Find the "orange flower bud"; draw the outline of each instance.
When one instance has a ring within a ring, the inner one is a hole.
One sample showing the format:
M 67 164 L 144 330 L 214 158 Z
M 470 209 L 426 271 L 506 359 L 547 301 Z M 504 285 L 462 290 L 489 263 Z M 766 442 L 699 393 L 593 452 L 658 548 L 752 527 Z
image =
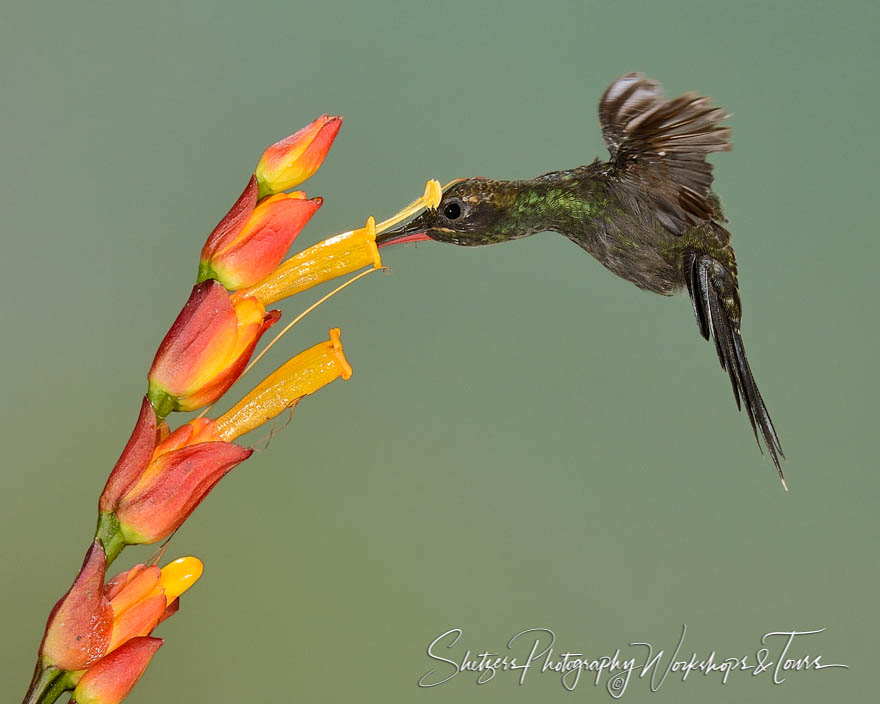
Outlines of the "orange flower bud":
M 281 316 L 278 311 L 265 312 L 265 307 L 256 299 L 238 295 L 233 301 L 221 283 L 211 280 L 195 285 L 188 301 L 160 345 L 148 375 L 149 385 L 148 395 L 157 414 L 162 418 L 173 410 L 194 410 L 214 402 L 234 383 L 243 371 L 260 337 Z
M 167 537 L 183 523 L 225 474 L 250 456 L 253 451 L 228 442 L 219 441 L 213 430 L 213 420 L 199 419 L 180 427 L 156 447 L 151 461 L 134 483 L 130 485 L 113 507 L 125 543 L 154 543 Z
M 113 623 L 111 636 L 107 652 L 111 651 L 132 638 L 148 635 L 163 618 L 169 608 L 173 606 L 180 595 L 195 583 L 204 571 L 201 561 L 194 557 L 184 557 L 171 562 L 160 570 L 159 566 L 139 564 L 113 578 L 106 586 L 104 593 L 113 611 Z
M 239 289 L 254 284 L 269 275 L 279 264 L 297 235 L 322 204 L 322 198 L 306 199 L 304 192 L 298 191 L 290 194 L 280 193 L 265 199 L 253 208 L 247 218 L 240 217 L 244 195 L 209 237 L 202 251 L 198 281 L 203 281 L 210 278 L 218 280 L 229 290 Z M 256 195 L 256 182 L 253 178 L 248 188 Z
M 342 117 L 323 115 L 301 130 L 269 147 L 262 156 L 255 170 L 255 175 L 259 183 L 259 197 L 284 191 L 301 183 L 314 174 L 320 166 L 331 146 L 342 124 Z
M 261 425 L 293 405 L 302 397 L 312 393 L 339 377 L 346 379 L 351 378 L 352 370 L 343 353 L 339 329 L 333 328 L 330 332 L 330 339 L 312 347 L 288 361 L 267 378 L 226 413 L 214 421 L 214 432 L 219 439 L 229 441 Z
M 129 641 L 96 663 L 82 676 L 73 693 L 71 701 L 77 704 L 118 704 L 127 696 L 147 667 L 152 657 L 163 643 L 162 639 L 146 637 L 138 637 Z

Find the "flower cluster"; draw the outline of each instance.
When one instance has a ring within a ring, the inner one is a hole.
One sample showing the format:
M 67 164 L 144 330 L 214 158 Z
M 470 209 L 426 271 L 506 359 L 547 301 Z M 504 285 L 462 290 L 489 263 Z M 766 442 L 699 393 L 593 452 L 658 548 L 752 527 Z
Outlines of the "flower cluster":
M 203 565 L 194 557 L 181 558 L 160 569 L 156 564 L 140 564 L 107 580 L 107 568 L 127 545 L 156 543 L 171 537 L 225 474 L 250 457 L 253 450 L 233 442 L 338 378 L 348 379 L 353 372 L 343 353 L 339 329 L 330 329 L 329 338 L 291 358 L 225 413 L 214 418 L 203 415 L 171 430 L 166 418 L 173 412 L 207 408 L 221 398 L 248 368 L 262 335 L 280 319 L 282 313 L 267 306 L 325 281 L 368 266 L 382 267 L 375 235 L 426 207 L 436 207 L 440 196 L 439 183 L 430 181 L 423 196 L 379 227 L 371 216 L 364 227 L 329 238 L 281 263 L 294 240 L 324 201 L 291 191 L 319 168 L 340 129 L 342 118 L 323 115 L 302 130 L 266 149 L 240 197 L 211 233 L 202 250 L 195 287 L 157 350 L 148 375 L 148 385 L 134 429 L 100 495 L 97 531 L 76 580 L 50 613 L 26 704 L 49 704 L 67 690 L 79 704 L 116 704 L 126 696 L 163 642 L 151 635 L 155 627 L 178 609 L 180 595 L 200 577 Z
M 73 699 L 81 704 L 105 704 L 121 701 L 135 684 L 163 640 L 149 636 L 156 626 L 178 610 L 180 595 L 200 578 L 202 571 L 202 563 L 194 557 L 180 558 L 160 569 L 155 565 L 139 564 L 104 583 L 107 559 L 99 541 L 95 540 L 87 553 L 80 572 L 69 591 L 62 597 L 51 612 L 40 651 L 41 658 L 37 672 L 50 680 L 50 686 L 60 690 L 74 689 Z

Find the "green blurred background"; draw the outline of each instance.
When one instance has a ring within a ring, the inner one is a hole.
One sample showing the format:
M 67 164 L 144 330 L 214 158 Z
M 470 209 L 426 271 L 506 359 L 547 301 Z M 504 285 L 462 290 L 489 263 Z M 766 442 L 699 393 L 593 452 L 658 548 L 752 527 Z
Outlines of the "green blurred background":
M 261 149 L 324 112 L 345 114 L 345 126 L 321 172 L 304 187 L 327 201 L 298 242 L 302 245 L 393 212 L 422 191 L 426 179 L 476 175 L 516 179 L 605 157 L 594 107 L 604 86 L 624 71 L 641 70 L 663 82 L 668 94 L 701 90 L 733 113 L 735 150 L 713 158 L 739 258 L 746 344 L 787 453 L 788 495 L 758 451 L 709 344 L 699 338 L 688 300 L 643 294 L 557 235 L 545 234 L 503 246 L 465 249 L 429 244 L 386 250 L 393 274 L 368 277 L 309 317 L 229 396 L 233 400 L 283 360 L 339 326 L 356 375 L 307 400 L 271 446 L 227 477 L 174 539 L 168 555 L 198 554 L 206 575 L 159 634 L 168 639 L 129 701 L 477 702 L 612 701 L 585 676 L 572 696 L 554 675 L 530 676 L 522 687 L 510 672 L 481 687 L 466 673 L 432 690 L 415 684 L 433 666 L 425 651 L 430 640 L 456 626 L 465 633 L 450 655 L 505 648 L 507 638 L 528 627 L 552 628 L 561 648 L 600 655 L 641 640 L 670 652 L 687 623 L 686 654 L 753 655 L 765 631 L 827 628 L 795 649 L 851 668 L 794 674 L 779 687 L 764 676 L 671 678 L 653 695 L 643 679 L 630 682 L 626 702 L 818 702 L 859 697 L 875 689 L 878 476 L 874 448 L 877 336 L 877 87 L 877 2 L 694 3 L 450 2 L 5 3 L 0 15 L 3 116 L 0 198 L 3 216 L 2 512 L 3 597 L 0 601 L 0 679 L 11 702 L 24 693 L 48 609 L 72 579 L 93 530 L 95 499 L 135 420 L 151 355 L 189 291 L 203 239 L 237 196 Z M 288 318 L 321 296 L 325 287 L 284 303 Z M 124 553 L 121 566 L 150 555 L 146 548 Z

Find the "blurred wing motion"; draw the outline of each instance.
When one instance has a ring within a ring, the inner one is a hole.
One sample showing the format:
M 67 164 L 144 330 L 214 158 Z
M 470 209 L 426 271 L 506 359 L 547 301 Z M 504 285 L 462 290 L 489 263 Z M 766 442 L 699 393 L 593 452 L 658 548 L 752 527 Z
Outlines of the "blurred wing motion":
M 713 218 L 717 211 L 717 201 L 710 191 L 713 179 L 711 166 L 705 158 L 708 153 L 730 150 L 730 128 L 718 124 L 729 116 L 723 108 L 713 107 L 710 99 L 691 92 L 671 100 L 664 97 L 659 84 L 639 73 L 628 73 L 612 83 L 600 98 L 599 115 L 603 137 L 609 150 L 612 162 L 622 178 L 632 180 L 649 189 L 656 196 L 656 215 L 665 227 L 676 234 L 681 234 L 690 227 Z
M 705 339 L 713 338 L 721 366 L 728 373 L 738 407 L 744 402 L 753 431 L 760 448 L 762 438 L 773 461 L 783 486 L 787 489 L 780 462 L 784 455 L 775 429 L 751 371 L 746 355 L 740 331 L 740 304 L 735 280 L 719 262 L 710 256 L 689 251 L 684 262 L 687 287 L 700 331 Z

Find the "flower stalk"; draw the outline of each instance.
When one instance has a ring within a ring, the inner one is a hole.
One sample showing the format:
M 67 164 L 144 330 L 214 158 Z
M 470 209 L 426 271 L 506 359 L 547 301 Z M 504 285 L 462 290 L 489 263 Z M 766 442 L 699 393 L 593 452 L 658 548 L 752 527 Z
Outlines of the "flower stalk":
M 211 233 L 202 248 L 196 285 L 156 351 L 135 426 L 99 497 L 97 529 L 75 580 L 49 613 L 33 678 L 23 704 L 50 704 L 67 691 L 78 704 L 119 704 L 134 686 L 163 642 L 152 631 L 180 608 L 180 596 L 200 578 L 203 567 L 196 557 L 179 558 L 160 569 L 155 563 L 137 565 L 109 579 L 106 571 L 126 546 L 169 540 L 224 476 L 251 456 L 254 450 L 234 442 L 338 378 L 349 380 L 353 371 L 344 354 L 338 327 L 330 330 L 329 338 L 291 358 L 218 418 L 203 417 L 246 371 L 261 336 L 282 317 L 280 311 L 267 309 L 271 304 L 334 278 L 366 267 L 381 268 L 376 236 L 426 207 L 438 207 L 441 191 L 438 181 L 429 181 L 422 196 L 394 216 L 377 225 L 372 215 L 363 227 L 331 237 L 281 262 L 293 242 L 324 201 L 320 197 L 308 198 L 302 191 L 286 192 L 312 175 L 324 160 L 340 128 L 342 117 L 323 115 L 299 131 L 265 150 L 241 195 Z M 173 412 L 205 409 L 202 415 L 172 430 L 167 421 Z M 295 319 L 270 346 L 300 318 Z

